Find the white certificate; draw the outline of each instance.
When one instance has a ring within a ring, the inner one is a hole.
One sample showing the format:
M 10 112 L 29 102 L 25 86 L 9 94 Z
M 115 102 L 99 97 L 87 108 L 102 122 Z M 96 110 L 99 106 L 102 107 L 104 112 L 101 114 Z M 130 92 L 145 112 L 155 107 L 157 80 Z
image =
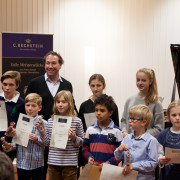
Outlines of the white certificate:
M 72 120 L 72 117 L 62 116 L 60 116 L 54 115 L 53 125 L 51 139 L 50 143 L 50 147 L 54 147 L 58 148 L 65 149 L 67 144 L 68 138 L 68 130 L 70 129 Z
M 0 131 L 6 131 L 8 126 L 7 114 L 6 109 L 5 102 L 4 101 L 0 101 Z
M 87 128 L 93 124 L 97 121 L 97 119 L 94 112 L 92 113 L 86 113 L 84 114 L 86 125 Z
M 180 163 L 180 149 L 174 149 L 166 147 L 165 148 L 165 157 L 171 158 L 172 159 L 168 162 L 167 166 L 169 164 L 176 163 Z
M 125 176 L 122 173 L 123 168 L 121 167 L 108 164 L 104 163 L 102 169 L 101 173 L 100 180 L 136 180 L 138 173 L 137 171 L 132 170 L 131 173 Z
M 16 127 L 16 135 L 13 137 L 12 142 L 13 142 L 22 146 L 27 147 L 29 140 L 29 135 L 32 131 L 34 118 L 24 114 L 20 113 L 19 116 L 18 121 Z

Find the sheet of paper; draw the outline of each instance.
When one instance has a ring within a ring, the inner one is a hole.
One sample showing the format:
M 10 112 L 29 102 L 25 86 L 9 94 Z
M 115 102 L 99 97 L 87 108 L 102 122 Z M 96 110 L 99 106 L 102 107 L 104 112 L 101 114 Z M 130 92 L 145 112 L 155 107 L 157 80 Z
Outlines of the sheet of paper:
M 32 131 L 34 118 L 24 114 L 20 113 L 16 127 L 16 135 L 13 137 L 12 142 L 13 142 L 22 146 L 27 147 L 29 140 L 29 135 Z
M 108 164 L 105 164 L 104 162 L 101 173 L 100 180 L 136 180 L 138 173 L 138 172 L 133 170 L 130 174 L 125 176 L 122 174 L 122 170 L 123 168 L 121 167 Z
M 71 126 L 72 118 L 73 117 L 62 116 L 58 116 L 56 115 L 54 116 L 53 125 L 51 139 L 50 143 L 50 147 L 54 147 L 58 148 L 65 149 L 67 144 L 68 138 L 68 131 Z
M 8 126 L 7 114 L 6 110 L 5 103 L 4 101 L 0 101 L 0 131 L 6 131 Z
M 99 180 L 100 175 L 100 171 L 101 167 L 99 166 L 92 165 L 86 164 L 85 167 L 84 167 L 82 172 L 78 180 Z
M 97 119 L 94 112 L 92 113 L 85 113 L 84 115 L 87 128 L 93 124 L 97 121 Z
M 169 164 L 176 163 L 180 163 L 180 149 L 174 149 L 166 147 L 165 148 L 165 156 L 169 158 L 171 158 L 171 160 L 169 161 L 167 165 Z

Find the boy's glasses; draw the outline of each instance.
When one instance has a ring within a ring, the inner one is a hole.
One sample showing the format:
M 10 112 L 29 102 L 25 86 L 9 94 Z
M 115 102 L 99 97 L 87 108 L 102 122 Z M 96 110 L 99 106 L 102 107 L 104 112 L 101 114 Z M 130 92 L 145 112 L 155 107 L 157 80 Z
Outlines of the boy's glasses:
M 136 120 L 141 121 L 144 119 L 132 118 L 134 117 L 128 117 L 129 121 L 135 122 Z

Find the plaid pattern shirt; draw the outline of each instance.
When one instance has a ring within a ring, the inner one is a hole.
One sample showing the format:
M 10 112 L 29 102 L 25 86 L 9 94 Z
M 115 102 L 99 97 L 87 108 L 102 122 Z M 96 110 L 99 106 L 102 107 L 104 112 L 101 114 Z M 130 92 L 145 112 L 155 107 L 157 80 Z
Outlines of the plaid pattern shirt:
M 38 141 L 36 142 L 29 140 L 27 148 L 20 145 L 17 145 L 17 168 L 23 169 L 26 170 L 31 170 L 44 166 L 44 146 L 40 137 L 40 133 L 35 126 L 35 124 L 38 120 L 38 119 L 37 115 L 34 120 L 33 125 L 32 133 L 36 134 L 38 137 Z M 43 120 L 46 129 L 47 122 L 48 121 Z

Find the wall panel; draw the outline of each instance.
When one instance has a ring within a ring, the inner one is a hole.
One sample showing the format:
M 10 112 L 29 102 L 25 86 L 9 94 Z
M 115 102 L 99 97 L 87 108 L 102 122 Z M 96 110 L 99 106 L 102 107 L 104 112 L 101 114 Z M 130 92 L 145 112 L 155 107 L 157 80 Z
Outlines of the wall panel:
M 7 31 L 11 31 L 12 27 L 11 28 L 12 24 L 11 20 L 12 16 L 12 2 L 11 1 L 13 0 L 7 0 L 7 8 L 8 6 L 7 11 Z
M 7 1 L 6 0 L 2 0 L 1 5 L 1 16 L 2 14 L 1 19 L 1 26 L 2 24 L 1 30 L 3 31 L 7 31 Z
M 37 17 L 37 20 L 38 32 L 41 33 L 43 32 L 43 0 L 38 0 L 37 3 L 37 14 L 38 12 L 36 19 Z
M 16 23 L 17 27 L 17 32 L 23 32 L 23 3 L 26 3 L 27 5 L 27 1 L 19 0 L 17 0 L 17 12 L 16 10 L 17 14 L 17 25 Z
M 37 19 L 38 15 L 38 0 L 34 0 L 32 1 L 33 11 L 32 17 L 33 27 L 33 32 L 38 32 L 38 17 Z
M 43 6 L 43 33 L 49 33 L 49 0 L 44 0 L 42 4 Z
M 25 5 L 26 3 L 27 8 L 28 20 L 27 18 L 28 31 L 26 32 L 34 32 L 33 29 L 33 23 L 34 25 L 33 19 L 34 21 L 33 16 L 33 9 L 34 11 L 33 6 L 33 0 L 27 0 L 29 1 L 24 1 Z
M 160 96 L 164 97 L 163 107 L 166 108 L 170 101 L 172 90 L 174 74 L 170 49 L 170 43 L 180 43 L 180 22 L 178 18 L 180 15 L 180 0 L 98 0 L 7 0 L 0 0 L 0 32 L 22 32 L 47 33 L 54 34 L 54 50 L 60 52 L 65 61 L 65 65 L 62 68 L 61 72 L 62 76 L 71 81 L 74 89 L 74 96 L 76 101 L 77 107 L 92 94 L 88 86 L 88 79 L 92 73 L 102 73 L 106 80 L 107 86 L 105 92 L 113 96 L 119 108 L 120 116 L 123 110 L 123 106 L 127 97 L 137 92 L 135 81 L 135 75 L 138 68 L 145 67 L 149 67 L 155 70 L 157 77 L 159 92 Z M 0 58 L 2 52 L 0 43 Z
M 12 0 L 11 3 L 11 13 L 12 11 L 11 16 L 12 14 L 10 21 L 10 22 L 12 26 L 11 25 L 12 29 L 9 31 L 14 32 L 18 31 L 17 30 L 17 0 Z

